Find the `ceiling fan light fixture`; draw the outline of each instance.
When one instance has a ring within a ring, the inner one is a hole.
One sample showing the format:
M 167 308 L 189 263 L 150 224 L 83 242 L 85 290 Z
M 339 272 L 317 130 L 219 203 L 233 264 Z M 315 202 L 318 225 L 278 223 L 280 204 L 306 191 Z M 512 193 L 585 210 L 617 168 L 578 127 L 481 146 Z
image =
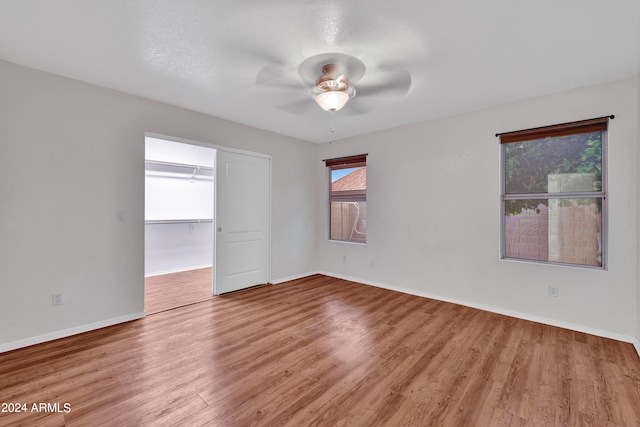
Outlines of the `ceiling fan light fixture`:
M 328 92 L 323 92 L 315 96 L 315 101 L 323 110 L 328 111 L 337 111 L 344 107 L 345 104 L 349 101 L 350 97 L 346 92 L 342 91 L 326 91 Z

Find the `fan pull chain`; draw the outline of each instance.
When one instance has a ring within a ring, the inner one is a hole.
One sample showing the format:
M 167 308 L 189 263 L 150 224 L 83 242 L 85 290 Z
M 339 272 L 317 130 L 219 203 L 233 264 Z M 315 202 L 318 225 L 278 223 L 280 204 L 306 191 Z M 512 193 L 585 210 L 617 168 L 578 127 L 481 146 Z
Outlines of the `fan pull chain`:
M 336 110 L 330 110 L 330 126 L 331 138 L 329 142 L 331 144 L 333 139 L 333 135 L 335 132 L 335 131 L 333 123 L 333 119 L 334 111 Z

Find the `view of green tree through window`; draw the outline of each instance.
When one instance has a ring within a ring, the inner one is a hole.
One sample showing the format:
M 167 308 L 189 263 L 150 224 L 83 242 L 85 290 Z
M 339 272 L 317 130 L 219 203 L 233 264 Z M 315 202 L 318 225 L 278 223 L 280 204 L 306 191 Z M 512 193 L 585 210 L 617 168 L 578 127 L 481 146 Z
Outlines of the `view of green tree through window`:
M 503 258 L 519 259 L 600 267 L 604 266 L 605 233 L 603 229 L 603 213 L 605 209 L 605 166 L 603 161 L 606 145 L 606 132 L 608 120 L 604 118 L 526 131 L 501 134 L 503 171 Z

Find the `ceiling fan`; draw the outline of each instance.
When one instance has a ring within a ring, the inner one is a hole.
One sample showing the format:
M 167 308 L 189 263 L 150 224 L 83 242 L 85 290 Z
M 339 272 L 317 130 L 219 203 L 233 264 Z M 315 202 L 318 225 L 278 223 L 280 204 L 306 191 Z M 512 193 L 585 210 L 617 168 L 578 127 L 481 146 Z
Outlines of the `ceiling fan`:
M 378 65 L 368 70 L 361 59 L 342 53 L 324 53 L 309 57 L 300 63 L 297 71 L 300 78 L 307 87 L 309 96 L 324 110 L 332 113 L 341 109 L 352 100 L 356 100 L 355 104 L 350 104 L 347 110 L 352 114 L 365 113 L 377 105 L 375 98 L 386 101 L 404 96 L 411 87 L 411 73 L 406 69 L 389 65 Z M 295 88 L 297 95 L 301 87 L 298 79 L 285 83 L 276 80 L 286 74 L 286 69 L 276 74 L 271 66 L 264 68 L 255 81 L 259 84 L 270 84 L 280 89 Z M 313 104 L 306 99 L 300 99 L 293 103 L 279 107 L 292 113 L 299 113 Z M 367 105 L 368 98 L 372 101 Z
M 356 90 L 353 84 L 362 78 L 365 72 L 364 63 L 359 59 L 349 55 L 337 53 L 327 53 L 313 56 L 304 60 L 298 68 L 298 72 L 304 83 L 310 86 L 309 94 L 323 110 L 332 112 L 337 111 L 344 107 L 348 101 L 356 95 Z

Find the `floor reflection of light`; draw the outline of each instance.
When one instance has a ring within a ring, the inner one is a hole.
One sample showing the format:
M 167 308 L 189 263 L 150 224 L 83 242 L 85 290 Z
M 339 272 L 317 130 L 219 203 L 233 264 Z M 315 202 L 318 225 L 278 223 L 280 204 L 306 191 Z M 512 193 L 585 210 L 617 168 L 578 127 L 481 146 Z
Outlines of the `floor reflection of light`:
M 321 341 L 320 345 L 331 351 L 331 355 L 344 363 L 351 363 L 355 362 L 362 363 L 366 361 L 366 355 L 371 351 L 374 344 L 372 337 L 373 332 L 367 316 L 359 306 L 337 298 L 329 297 L 323 303 L 322 309 L 323 313 L 323 319 L 326 323 L 327 337 Z

